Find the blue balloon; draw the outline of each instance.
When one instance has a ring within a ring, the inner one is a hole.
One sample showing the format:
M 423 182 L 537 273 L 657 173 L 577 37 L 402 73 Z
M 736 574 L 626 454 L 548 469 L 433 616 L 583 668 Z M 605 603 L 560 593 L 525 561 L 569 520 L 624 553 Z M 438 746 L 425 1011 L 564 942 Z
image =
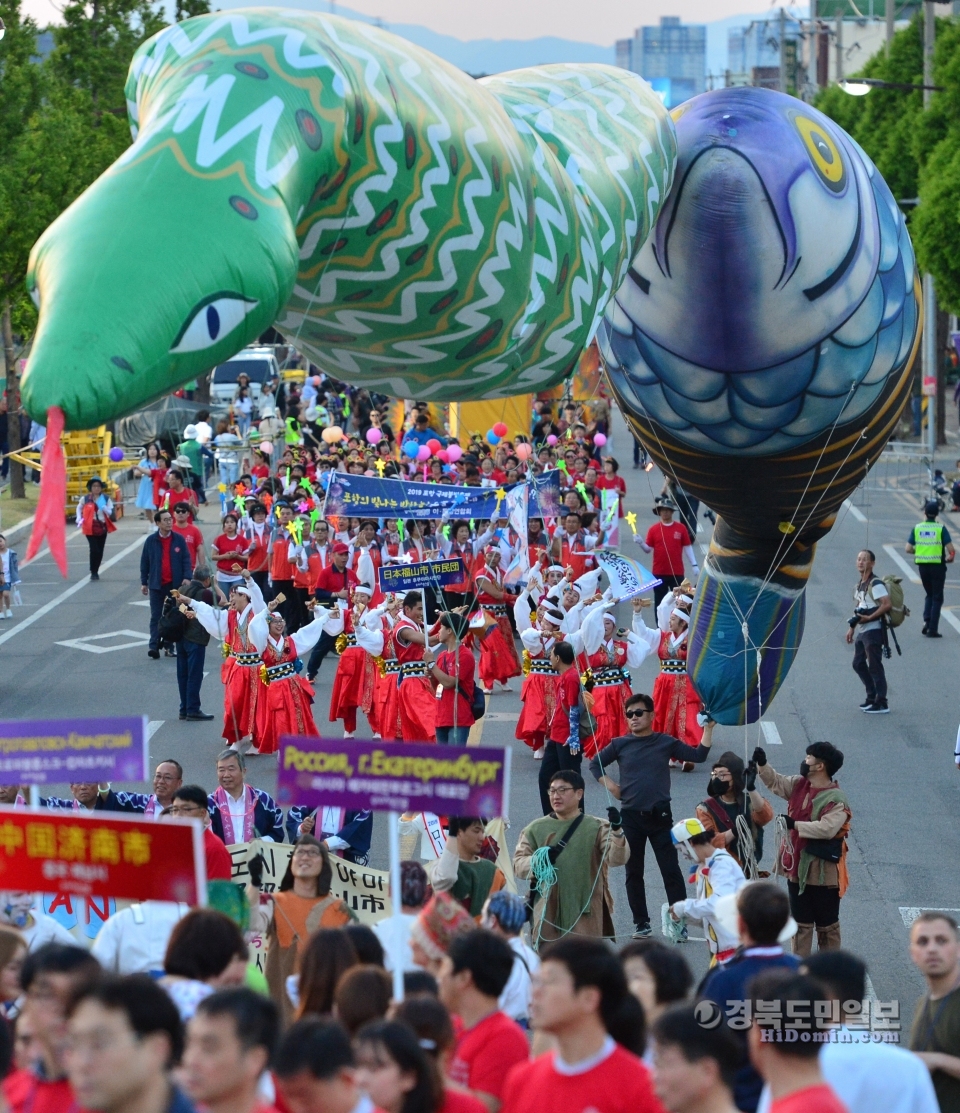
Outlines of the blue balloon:
M 486 439 L 490 445 L 495 446 L 500 442 L 501 438 L 494 433 L 492 429 L 486 433 Z
M 416 441 L 412 440 L 403 442 L 402 449 L 405 455 L 411 458 L 416 458 L 420 446 Z

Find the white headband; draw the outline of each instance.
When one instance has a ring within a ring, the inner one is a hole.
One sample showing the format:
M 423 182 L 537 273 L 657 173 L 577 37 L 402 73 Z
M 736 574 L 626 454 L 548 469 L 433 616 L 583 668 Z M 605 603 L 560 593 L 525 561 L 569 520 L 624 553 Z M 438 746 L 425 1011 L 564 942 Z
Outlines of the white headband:
M 690 616 L 688 613 L 683 611 L 678 608 L 672 608 L 671 614 L 681 619 L 684 623 L 689 624 Z

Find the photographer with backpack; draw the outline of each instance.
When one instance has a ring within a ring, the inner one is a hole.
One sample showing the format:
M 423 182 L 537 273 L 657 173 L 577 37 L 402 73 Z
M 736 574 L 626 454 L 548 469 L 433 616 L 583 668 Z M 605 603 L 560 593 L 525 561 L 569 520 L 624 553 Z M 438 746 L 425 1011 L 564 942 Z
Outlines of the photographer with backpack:
M 854 644 L 853 668 L 866 688 L 866 699 L 859 707 L 867 714 L 884 714 L 889 712 L 887 697 L 887 685 L 883 663 L 884 652 L 889 653 L 884 616 L 891 610 L 891 597 L 883 581 L 874 574 L 875 553 L 865 548 L 857 554 L 857 567 L 860 578 L 854 589 L 855 613 L 849 620 L 846 641 Z

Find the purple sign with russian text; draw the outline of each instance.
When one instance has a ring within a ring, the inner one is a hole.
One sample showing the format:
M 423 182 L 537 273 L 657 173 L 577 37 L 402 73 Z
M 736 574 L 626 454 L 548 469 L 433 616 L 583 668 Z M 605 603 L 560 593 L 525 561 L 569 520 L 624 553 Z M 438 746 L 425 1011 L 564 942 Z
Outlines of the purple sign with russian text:
M 38 785 L 111 781 L 141 782 L 148 779 L 148 724 L 145 716 L 0 721 L 0 784 Z
M 280 738 L 277 802 L 286 805 L 343 807 L 348 809 L 390 811 L 426 811 L 446 815 L 476 815 L 490 818 L 507 816 L 511 749 L 491 747 L 464 748 L 427 744 L 284 736 Z

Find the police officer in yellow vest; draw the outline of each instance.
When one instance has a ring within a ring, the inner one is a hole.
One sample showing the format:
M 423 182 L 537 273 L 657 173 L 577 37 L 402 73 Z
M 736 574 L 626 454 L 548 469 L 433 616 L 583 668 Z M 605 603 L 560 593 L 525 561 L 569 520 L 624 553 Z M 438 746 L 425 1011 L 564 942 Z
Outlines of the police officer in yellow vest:
M 937 500 L 931 499 L 926 502 L 924 509 L 925 521 L 914 527 L 908 539 L 905 552 L 913 554 L 926 595 L 924 607 L 922 632 L 924 636 L 936 638 L 942 637 L 938 630 L 940 614 L 944 598 L 944 588 L 946 573 L 946 564 L 954 560 L 955 552 L 950 535 L 945 526 L 936 520 L 940 507 Z

